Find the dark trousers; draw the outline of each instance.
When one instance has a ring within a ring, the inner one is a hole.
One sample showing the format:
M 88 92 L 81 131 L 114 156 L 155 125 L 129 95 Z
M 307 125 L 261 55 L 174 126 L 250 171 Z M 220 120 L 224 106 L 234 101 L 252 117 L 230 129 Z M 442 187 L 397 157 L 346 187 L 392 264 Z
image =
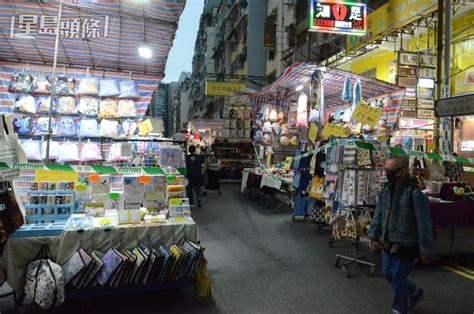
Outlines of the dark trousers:
M 401 258 L 395 255 L 390 254 L 383 251 L 383 273 L 387 280 L 391 283 L 392 289 L 394 293 L 393 308 L 394 309 L 404 314 L 408 313 L 408 309 L 410 304 L 410 297 L 416 290 L 416 285 L 407 279 L 414 266 L 414 260 L 407 258 Z
M 187 197 L 188 195 L 190 205 L 193 205 L 194 203 L 194 196 L 193 191 L 196 195 L 196 197 L 199 204 L 201 200 L 201 185 L 202 184 L 189 182 L 187 188 Z

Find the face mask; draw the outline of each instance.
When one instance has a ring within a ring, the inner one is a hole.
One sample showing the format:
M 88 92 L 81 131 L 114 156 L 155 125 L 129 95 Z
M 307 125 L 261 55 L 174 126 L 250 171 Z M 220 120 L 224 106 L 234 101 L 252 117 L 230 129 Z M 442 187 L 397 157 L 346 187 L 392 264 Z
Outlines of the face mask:
M 397 177 L 398 176 L 396 176 L 399 171 L 400 170 L 391 170 L 387 172 L 387 180 L 392 183 L 396 181 Z

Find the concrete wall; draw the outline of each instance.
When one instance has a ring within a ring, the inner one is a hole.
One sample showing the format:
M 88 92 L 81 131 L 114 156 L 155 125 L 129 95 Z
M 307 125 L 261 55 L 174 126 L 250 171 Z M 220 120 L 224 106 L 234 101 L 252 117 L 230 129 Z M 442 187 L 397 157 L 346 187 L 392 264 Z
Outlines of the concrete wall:
M 264 27 L 266 16 L 266 1 L 260 0 L 248 0 L 248 28 L 247 45 L 248 75 L 251 76 L 266 76 L 266 53 L 263 47 L 264 39 Z M 248 86 L 252 88 L 258 88 L 258 86 L 252 86 L 255 84 L 249 83 Z

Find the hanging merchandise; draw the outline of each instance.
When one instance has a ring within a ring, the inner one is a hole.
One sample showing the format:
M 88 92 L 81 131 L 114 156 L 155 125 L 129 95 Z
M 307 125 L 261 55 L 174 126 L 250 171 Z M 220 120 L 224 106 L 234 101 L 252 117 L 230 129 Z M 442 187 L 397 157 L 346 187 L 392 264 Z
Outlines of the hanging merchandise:
M 42 160 L 41 151 L 41 143 L 38 141 L 34 141 L 30 139 L 31 140 L 24 141 L 22 144 L 24 150 L 28 161 L 40 161 Z
M 61 136 L 68 137 L 73 137 L 77 135 L 77 123 L 75 118 L 71 117 L 61 117 L 58 123 L 57 128 L 56 135 L 59 137 L 63 137 Z
M 36 97 L 36 108 L 37 108 L 36 112 L 39 113 L 49 113 L 50 109 L 51 101 L 51 96 L 50 96 L 42 95 L 44 96 L 40 96 Z M 52 110 L 52 114 L 57 112 L 57 100 L 53 98 L 53 102 L 51 110 Z
M 120 100 L 118 103 L 118 113 L 119 117 L 136 117 L 137 115 L 136 107 L 135 106 L 135 102 L 132 100 Z
M 85 118 L 80 120 L 80 127 L 79 136 L 82 137 L 98 137 L 99 135 L 99 127 L 98 123 L 96 119 L 85 119 Z
M 133 80 L 128 80 L 124 81 L 120 81 L 119 85 L 120 93 L 119 98 L 137 98 L 140 96 L 138 90 L 136 82 Z
M 119 87 L 116 80 L 114 79 L 102 79 L 104 80 L 100 80 L 100 85 L 99 96 L 102 97 L 107 97 L 116 96 L 120 95 L 120 92 Z
M 356 79 L 355 84 L 354 82 L 354 87 L 352 103 L 352 110 L 354 110 L 354 109 L 358 103 L 362 100 L 362 90 L 361 83 L 360 79 Z
M 12 81 L 10 83 L 9 89 L 14 92 L 24 93 L 28 93 L 31 92 L 32 87 L 33 79 L 31 75 L 25 72 L 19 72 L 21 73 L 17 73 L 12 77 Z
M 80 161 L 83 162 L 97 161 L 102 160 L 102 156 L 99 144 L 90 142 L 90 140 L 87 141 L 87 142 L 83 144 L 80 155 Z
M 92 77 L 85 77 L 80 80 L 79 87 L 77 91 L 77 94 L 86 95 L 98 95 L 99 91 L 99 83 L 97 79 Z
M 314 176 L 311 181 L 311 183 L 309 193 L 310 197 L 311 197 L 317 200 L 321 200 L 323 199 L 324 185 L 324 177 Z
M 60 95 L 75 95 L 75 82 L 73 78 L 67 77 L 58 77 L 55 86 L 55 94 Z
M 34 134 L 37 135 L 46 135 L 48 134 L 48 130 L 49 118 L 47 117 L 39 117 L 35 122 L 34 130 Z M 53 134 L 55 133 L 56 123 L 56 122 L 55 118 L 51 118 L 51 130 Z
M 116 162 L 123 161 L 127 160 L 127 158 L 122 156 L 122 147 L 121 143 L 117 142 L 119 143 L 113 143 L 110 147 L 109 152 L 108 150 L 107 161 L 110 162 Z
M 357 167 L 367 167 L 372 166 L 372 162 L 370 154 L 370 150 L 366 149 L 357 148 L 356 153 L 356 163 Z
M 58 98 L 58 107 L 57 112 L 61 114 L 76 114 L 77 112 L 77 108 L 75 98 L 71 96 L 63 96 Z
M 75 162 L 80 160 L 79 156 L 79 152 L 78 145 L 74 143 L 68 141 L 60 145 L 59 154 L 58 152 L 57 162 Z
M 22 135 L 30 135 L 33 133 L 34 127 L 34 122 L 32 118 L 27 116 L 16 116 L 13 121 L 14 129 L 15 132 Z
M 412 168 L 412 174 L 422 180 L 427 179 L 428 179 L 430 175 L 429 170 L 427 164 L 426 158 L 421 158 L 421 162 L 417 157 L 415 157 Z M 423 146 L 424 145 L 419 145 L 418 144 L 417 151 L 422 152 L 424 151 Z
M 2 209 L 0 216 L 0 241 L 3 243 L 7 238 L 24 224 L 24 220 L 22 212 L 15 196 L 14 191 L 11 187 L 9 181 L 5 181 L 0 183 L 0 205 Z
M 137 123 L 133 120 L 132 120 L 129 119 L 124 121 L 120 124 L 119 137 L 130 137 L 136 135 L 136 134 L 138 127 Z
M 444 165 L 442 163 L 433 160 L 431 164 L 432 165 L 429 165 L 430 180 L 435 181 L 445 181 L 446 177 L 446 173 Z
M 87 97 L 81 97 L 79 102 L 79 106 L 78 110 L 81 114 L 89 116 L 97 116 L 99 112 L 99 101 L 95 98 L 85 96 Z
M 100 118 L 117 118 L 119 117 L 118 106 L 117 101 L 113 99 L 105 99 L 100 102 L 99 117 Z
M 315 142 L 317 138 L 318 134 L 318 127 L 316 123 L 311 123 L 310 126 L 308 133 L 308 138 L 313 142 Z
M 344 81 L 344 86 L 343 88 L 342 99 L 345 103 L 346 102 L 350 101 L 352 99 L 351 88 L 351 81 L 349 77 L 346 77 Z
M 16 98 L 15 107 L 19 112 L 35 114 L 37 110 L 35 98 L 32 96 L 28 94 L 18 94 Z
M 274 122 L 278 121 L 278 114 L 275 108 L 270 112 L 270 114 L 269 118 L 270 122 Z
M 303 93 L 299 96 L 298 100 L 297 111 L 297 126 L 303 128 L 307 128 L 308 126 L 308 99 L 307 94 Z
M 315 122 L 319 121 L 320 113 L 320 111 L 315 109 L 311 109 L 310 111 L 310 115 L 308 121 L 311 122 Z
M 114 120 L 110 120 L 104 119 L 100 122 L 100 127 L 99 134 L 101 137 L 116 138 L 118 137 L 118 132 L 119 122 Z
M 51 91 L 52 87 L 49 78 L 43 75 L 39 75 L 35 77 L 33 82 L 32 93 L 45 94 L 49 94 Z
M 58 158 L 60 149 L 60 143 L 55 141 L 50 141 L 49 154 L 49 159 L 51 160 L 55 160 Z M 42 144 L 41 151 L 42 152 L 41 157 L 42 160 L 46 160 L 47 144 L 47 142 L 43 142 Z

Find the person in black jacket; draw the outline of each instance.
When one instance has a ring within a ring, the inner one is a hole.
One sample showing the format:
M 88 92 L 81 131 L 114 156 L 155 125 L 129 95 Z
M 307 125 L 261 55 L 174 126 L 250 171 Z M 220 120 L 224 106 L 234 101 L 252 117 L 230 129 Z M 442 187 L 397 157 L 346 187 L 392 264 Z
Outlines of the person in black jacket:
M 196 154 L 196 146 L 193 145 L 189 146 L 189 153 L 186 157 L 186 178 L 188 179 L 187 194 L 189 199 L 190 205 L 194 205 L 194 198 L 193 191 L 196 195 L 198 208 L 202 207 L 201 206 L 201 187 L 203 184 L 204 175 L 203 174 L 203 170 L 204 158 L 200 155 Z

